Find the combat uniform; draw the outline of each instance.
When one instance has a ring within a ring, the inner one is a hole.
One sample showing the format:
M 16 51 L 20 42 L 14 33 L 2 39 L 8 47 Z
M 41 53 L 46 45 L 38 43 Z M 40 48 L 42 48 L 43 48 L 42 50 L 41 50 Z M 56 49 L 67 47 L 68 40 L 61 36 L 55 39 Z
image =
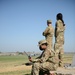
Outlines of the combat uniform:
M 49 25 L 45 30 L 43 33 L 43 37 L 44 35 L 46 39 L 48 44 L 48 48 L 52 49 L 53 43 L 52 39 L 53 41 L 54 29 L 52 25 Z M 47 22 L 51 22 L 52 24 L 51 20 L 47 20 Z
M 61 20 L 57 20 L 55 28 L 55 44 L 54 49 L 58 56 L 58 58 L 62 61 L 59 62 L 59 66 L 63 66 L 63 57 L 64 51 L 63 47 L 64 43 L 64 33 L 65 27 L 62 22 Z
M 49 51 L 51 50 L 47 48 L 47 50 L 44 50 L 40 56 L 41 57 L 39 57 L 33 61 L 32 70 L 31 75 L 39 75 L 39 71 L 41 70 L 45 71 L 48 70 L 52 71 L 53 69 L 53 71 L 57 69 L 58 63 L 58 59 L 53 52 Z M 43 41 L 45 40 L 41 41 L 41 44 L 45 43 Z

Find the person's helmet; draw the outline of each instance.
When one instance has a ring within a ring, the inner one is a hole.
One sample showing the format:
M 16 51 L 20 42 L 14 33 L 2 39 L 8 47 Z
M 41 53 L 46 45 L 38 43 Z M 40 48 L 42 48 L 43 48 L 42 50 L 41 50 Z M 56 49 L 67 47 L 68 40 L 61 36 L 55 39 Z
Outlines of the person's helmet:
M 47 23 L 52 23 L 52 21 L 51 20 L 47 20 Z
M 42 40 L 38 42 L 38 44 L 39 46 L 45 43 L 47 43 L 47 41 L 46 40 Z

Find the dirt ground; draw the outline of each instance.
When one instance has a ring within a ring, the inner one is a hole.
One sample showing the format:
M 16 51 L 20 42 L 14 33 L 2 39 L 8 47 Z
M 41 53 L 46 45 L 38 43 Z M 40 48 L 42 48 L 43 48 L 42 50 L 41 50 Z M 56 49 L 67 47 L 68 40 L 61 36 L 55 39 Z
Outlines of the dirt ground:
M 21 66 L 15 66 L 5 67 L 1 68 L 3 67 L 0 68 L 0 73 L 5 72 L 17 71 L 24 70 L 30 70 L 31 68 L 31 66 L 19 65 Z
M 5 72 L 17 71 L 24 70 L 31 70 L 31 66 L 19 65 L 21 66 L 15 65 L 17 66 L 5 67 L 1 68 L 3 67 L 0 68 L 0 73 Z M 71 74 L 69 75 L 75 75 L 75 68 L 69 68 L 71 69 L 63 68 L 58 68 L 57 71 L 52 71 L 50 72 L 55 72 L 59 74 L 60 73 L 65 74 L 69 74 L 67 75 Z
M 30 66 L 22 65 L 23 61 L 21 62 L 16 61 L 14 62 L 6 62 L 2 61 L 4 62 L 0 62 L 0 73 L 2 73 L 1 75 L 3 74 L 4 75 L 3 73 L 6 73 L 9 72 L 7 73 L 11 72 L 20 71 L 24 71 L 28 73 L 27 71 L 30 71 L 32 67 L 33 66 Z M 69 75 L 75 75 L 75 68 L 68 68 L 70 69 L 66 68 L 58 68 L 57 71 L 53 71 L 57 73 L 62 73 L 64 75 L 64 74 Z M 71 63 L 72 63 L 72 55 L 66 55 L 64 61 L 64 63 L 68 63 L 66 62 Z M 53 72 L 52 70 L 51 72 Z M 16 74 L 15 73 L 15 75 L 16 75 Z M 19 73 L 19 75 L 20 75 L 20 74 Z M 25 74 L 24 73 L 24 75 L 25 75 Z
M 59 73 L 65 75 L 75 75 L 75 68 L 64 68 L 66 67 L 63 68 L 59 67 L 56 72 L 59 74 Z

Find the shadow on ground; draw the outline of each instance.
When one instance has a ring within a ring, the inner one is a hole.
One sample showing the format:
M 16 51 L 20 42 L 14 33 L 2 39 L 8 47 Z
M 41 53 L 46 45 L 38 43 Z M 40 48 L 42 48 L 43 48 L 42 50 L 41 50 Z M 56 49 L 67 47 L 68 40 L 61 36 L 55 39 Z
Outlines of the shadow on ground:
M 23 74 L 26 75 L 31 75 L 29 74 Z

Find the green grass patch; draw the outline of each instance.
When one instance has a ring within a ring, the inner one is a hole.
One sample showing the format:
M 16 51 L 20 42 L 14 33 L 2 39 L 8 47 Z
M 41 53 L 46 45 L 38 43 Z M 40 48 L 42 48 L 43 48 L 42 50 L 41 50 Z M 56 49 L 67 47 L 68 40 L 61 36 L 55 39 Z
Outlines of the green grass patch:
M 24 55 L 18 55 L 16 56 L 0 56 L 0 62 L 7 62 L 20 61 L 27 61 L 28 60 L 26 56 Z
M 9 67 L 13 67 L 17 65 L 20 65 L 24 63 L 28 62 L 28 57 L 24 55 L 18 55 L 16 56 L 0 56 L 0 69 L 4 67 L 4 68 Z M 19 71 L 14 71 L 4 72 L 0 72 L 0 75 L 30 75 L 30 72 L 32 71 L 28 70 L 23 70 L 23 69 Z M 71 63 L 72 62 L 73 54 L 64 54 L 64 63 Z M 34 59 L 36 57 L 31 57 Z

